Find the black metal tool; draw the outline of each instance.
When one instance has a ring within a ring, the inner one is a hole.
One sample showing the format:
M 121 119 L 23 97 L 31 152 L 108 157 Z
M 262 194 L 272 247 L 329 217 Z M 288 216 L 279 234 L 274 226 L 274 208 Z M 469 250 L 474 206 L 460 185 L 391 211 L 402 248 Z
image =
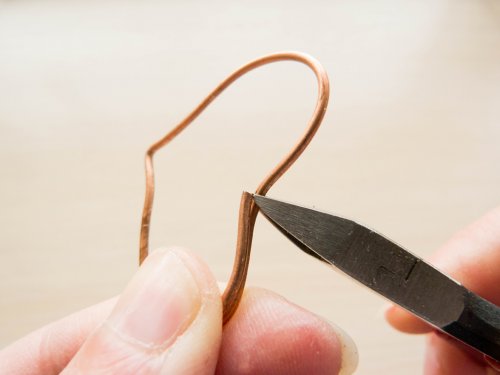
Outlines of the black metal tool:
M 261 211 L 271 222 L 278 229 L 301 249 L 307 253 L 323 261 L 336 267 L 383 296 L 421 318 L 433 326 L 470 346 L 495 359 L 500 361 L 500 308 L 478 296 L 416 256 L 379 234 L 351 220 L 257 195 L 253 197 Z

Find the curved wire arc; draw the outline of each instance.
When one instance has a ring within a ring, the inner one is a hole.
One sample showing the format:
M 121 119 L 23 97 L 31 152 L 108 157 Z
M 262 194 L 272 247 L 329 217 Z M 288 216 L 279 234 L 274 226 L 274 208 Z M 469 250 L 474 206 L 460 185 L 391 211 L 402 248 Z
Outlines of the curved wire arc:
M 257 188 L 255 194 L 265 195 L 272 186 L 289 168 L 297 159 L 311 141 L 321 123 L 327 108 L 329 97 L 329 80 L 326 72 L 319 62 L 309 55 L 299 52 L 280 52 L 261 57 L 246 64 L 235 71 L 223 81 L 186 117 L 161 139 L 150 146 L 145 155 L 146 188 L 141 227 L 139 260 L 141 264 L 148 254 L 150 225 L 154 195 L 154 176 L 153 157 L 156 152 L 167 144 L 188 126 L 192 121 L 196 119 L 213 100 L 237 79 L 253 69 L 270 63 L 289 60 L 303 63 L 313 71 L 317 79 L 318 87 L 318 93 L 316 105 L 307 127 L 302 136 L 287 155 L 274 167 Z M 231 276 L 223 296 L 223 317 L 224 323 L 228 321 L 237 308 L 243 292 L 248 269 L 254 225 L 258 211 L 251 194 L 244 192 L 241 198 L 235 259 Z

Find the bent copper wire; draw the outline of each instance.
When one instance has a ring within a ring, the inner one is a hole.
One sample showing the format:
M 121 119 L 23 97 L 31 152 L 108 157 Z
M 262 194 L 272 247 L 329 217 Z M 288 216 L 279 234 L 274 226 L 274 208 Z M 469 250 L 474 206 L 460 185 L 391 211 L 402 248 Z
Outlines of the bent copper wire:
M 154 194 L 154 178 L 153 157 L 156 151 L 165 146 L 199 116 L 203 111 L 216 97 L 241 76 L 256 68 L 270 63 L 287 60 L 295 61 L 306 65 L 313 71 L 317 79 L 318 87 L 318 95 L 316 105 L 305 132 L 292 149 L 264 179 L 255 191 L 256 194 L 265 195 L 271 187 L 289 168 L 301 154 L 310 142 L 321 123 L 327 108 L 329 97 L 329 80 L 326 72 L 319 62 L 309 55 L 298 52 L 280 52 L 261 57 L 246 64 L 235 71 L 223 81 L 186 117 L 161 139 L 149 147 L 145 155 L 146 189 L 141 228 L 139 260 L 141 264 L 148 254 L 150 224 Z M 223 320 L 225 324 L 236 310 L 242 295 L 248 270 L 253 232 L 258 209 L 250 193 L 244 192 L 241 199 L 239 216 L 236 251 L 232 273 L 226 289 L 223 294 Z

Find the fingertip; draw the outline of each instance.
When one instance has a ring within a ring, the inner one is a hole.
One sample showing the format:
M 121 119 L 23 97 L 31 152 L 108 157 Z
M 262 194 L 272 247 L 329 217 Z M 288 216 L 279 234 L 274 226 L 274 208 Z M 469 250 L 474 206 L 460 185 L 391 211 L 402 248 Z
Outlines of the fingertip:
M 468 347 L 447 335 L 435 332 L 427 336 L 427 344 L 424 365 L 424 373 L 430 375 L 459 375 L 484 374 L 488 373 L 487 368 L 480 355 Z
M 224 328 L 223 338 L 217 371 L 217 374 L 312 374 L 351 374 L 357 365 L 357 351 L 353 342 L 346 334 L 319 317 L 291 303 L 280 296 L 266 290 L 250 288 L 245 291 L 241 304 L 233 317 Z
M 416 334 L 422 334 L 431 332 L 433 330 L 432 327 L 419 318 L 398 306 L 394 305 L 389 305 L 386 309 L 384 313 L 386 319 L 389 324 L 394 328 L 400 331 L 405 333 Z
M 341 366 L 340 370 L 339 375 L 346 375 L 353 374 L 356 369 L 358 365 L 359 359 L 358 350 L 356 345 L 353 339 L 341 328 L 337 325 L 329 321 L 330 328 L 333 329 L 334 333 L 340 341 L 341 349 Z
M 98 373 L 101 368 L 107 369 L 109 373 L 118 373 L 126 375 L 146 372 L 152 374 L 162 373 L 209 374 L 215 369 L 222 330 L 222 306 L 216 281 L 205 263 L 188 251 L 178 248 L 156 250 L 150 254 L 125 289 L 109 317 L 100 328 L 90 336 L 66 369 L 66 373 Z

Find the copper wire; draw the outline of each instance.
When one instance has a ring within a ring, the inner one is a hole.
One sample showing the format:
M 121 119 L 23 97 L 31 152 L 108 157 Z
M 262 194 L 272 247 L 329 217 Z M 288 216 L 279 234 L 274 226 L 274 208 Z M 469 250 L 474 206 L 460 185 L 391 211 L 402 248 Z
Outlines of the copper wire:
M 261 57 L 246 64 L 239 68 L 218 85 L 193 111 L 160 140 L 150 146 L 145 155 L 146 189 L 141 228 L 139 260 L 141 264 L 148 254 L 150 224 L 154 194 L 154 178 L 153 157 L 156 151 L 165 146 L 199 116 L 203 111 L 216 97 L 241 76 L 256 68 L 270 63 L 287 60 L 299 62 L 308 66 L 314 73 L 317 79 L 318 87 L 318 93 L 316 105 L 305 132 L 292 149 L 266 177 L 254 192 L 260 195 L 265 195 L 271 187 L 289 168 L 301 154 L 310 142 L 321 123 L 327 108 L 329 97 L 329 80 L 326 72 L 319 62 L 309 55 L 298 52 L 280 52 Z M 236 251 L 232 273 L 223 296 L 223 319 L 224 323 L 228 321 L 236 310 L 242 295 L 246 279 L 250 256 L 253 233 L 258 208 L 254 202 L 251 194 L 244 192 L 241 199 L 238 228 Z

